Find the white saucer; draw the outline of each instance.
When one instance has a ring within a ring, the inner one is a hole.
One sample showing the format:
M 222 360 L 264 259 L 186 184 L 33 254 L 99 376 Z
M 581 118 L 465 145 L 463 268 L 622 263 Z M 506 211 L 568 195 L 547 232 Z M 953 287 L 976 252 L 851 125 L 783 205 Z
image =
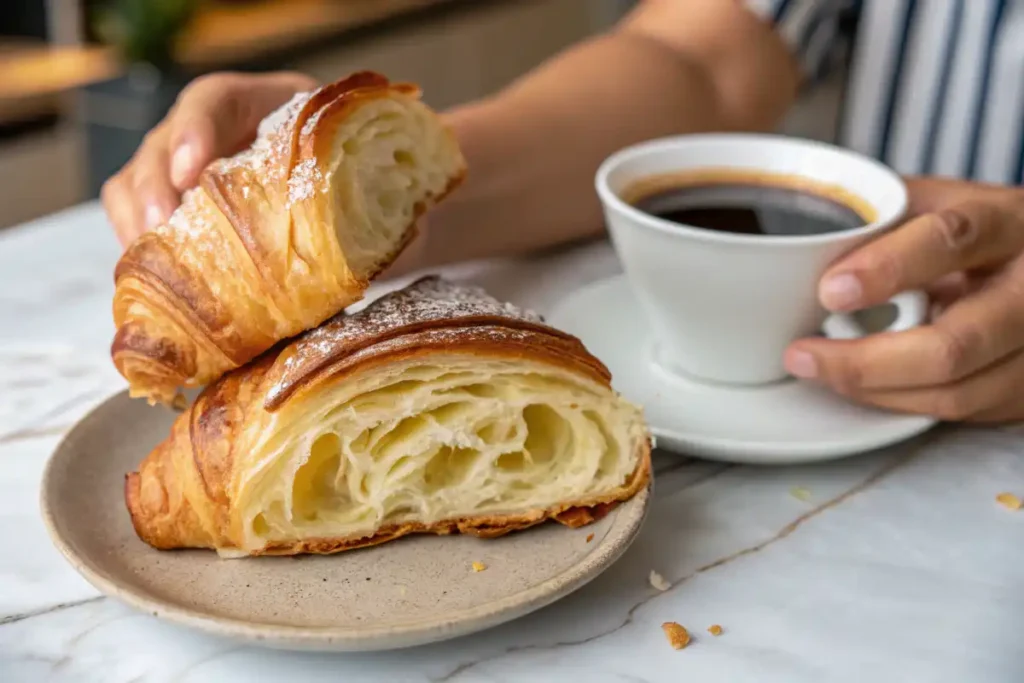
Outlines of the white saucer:
M 549 318 L 549 324 L 579 337 L 594 355 L 607 365 L 613 376 L 613 386 L 628 399 L 642 405 L 659 447 L 721 461 L 763 464 L 782 464 L 827 460 L 876 449 L 918 435 L 937 423 L 933 418 L 889 413 L 858 406 L 813 385 L 791 380 L 754 388 L 709 385 L 665 372 L 651 361 L 651 342 L 645 318 L 623 276 L 618 276 L 583 287 L 563 300 Z

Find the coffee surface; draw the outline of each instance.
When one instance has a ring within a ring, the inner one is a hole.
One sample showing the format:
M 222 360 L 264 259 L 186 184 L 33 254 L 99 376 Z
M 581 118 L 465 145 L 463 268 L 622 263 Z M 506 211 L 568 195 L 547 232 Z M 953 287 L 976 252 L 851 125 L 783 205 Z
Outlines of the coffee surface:
M 858 228 L 870 222 L 853 208 L 837 200 L 805 189 L 766 184 L 716 183 L 663 188 L 631 202 L 640 210 L 675 223 L 703 229 L 750 235 L 782 236 L 787 235 L 810 235 L 835 232 Z

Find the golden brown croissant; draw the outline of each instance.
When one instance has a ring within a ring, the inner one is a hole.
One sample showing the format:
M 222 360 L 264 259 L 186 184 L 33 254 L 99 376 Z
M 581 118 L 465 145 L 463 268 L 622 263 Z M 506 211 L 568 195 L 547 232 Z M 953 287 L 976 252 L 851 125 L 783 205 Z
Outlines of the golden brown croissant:
M 226 555 L 328 553 L 381 543 L 413 532 L 466 533 L 490 538 L 553 519 L 575 527 L 589 522 L 645 486 L 650 477 L 650 438 L 640 410 L 613 393 L 606 368 L 575 338 L 544 325 L 537 316 L 492 299 L 480 290 L 428 277 L 380 299 L 357 314 L 340 316 L 210 385 L 176 421 L 170 434 L 126 480 L 126 503 L 138 536 L 156 548 L 211 547 Z
M 360 73 L 310 93 L 300 94 L 261 123 L 257 139 L 248 151 L 210 164 L 167 224 L 137 239 L 122 257 L 115 271 L 113 363 L 129 382 L 131 395 L 169 403 L 181 386 L 201 386 L 252 359 L 277 342 L 314 327 L 362 297 L 370 279 L 390 263 L 413 237 L 418 216 L 452 189 L 464 176 L 464 162 L 453 135 L 420 99 L 416 86 L 390 83 L 380 74 Z

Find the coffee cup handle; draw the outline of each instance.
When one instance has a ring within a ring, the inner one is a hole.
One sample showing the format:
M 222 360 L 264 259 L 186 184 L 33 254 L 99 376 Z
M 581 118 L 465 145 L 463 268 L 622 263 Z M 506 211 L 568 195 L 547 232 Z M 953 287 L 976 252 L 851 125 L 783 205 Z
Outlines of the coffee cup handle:
M 833 339 L 855 339 L 877 333 L 905 331 L 921 325 L 927 321 L 929 309 L 929 300 L 927 294 L 920 290 L 910 290 L 896 295 L 888 301 L 896 310 L 895 318 L 884 329 L 868 330 L 858 321 L 856 313 L 833 313 L 824 322 L 822 330 L 826 337 Z

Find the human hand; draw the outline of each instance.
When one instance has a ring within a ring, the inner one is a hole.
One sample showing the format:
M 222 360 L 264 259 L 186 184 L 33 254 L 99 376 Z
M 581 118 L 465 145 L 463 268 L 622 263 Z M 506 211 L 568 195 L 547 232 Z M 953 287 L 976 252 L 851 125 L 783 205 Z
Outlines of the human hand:
M 878 334 L 855 340 L 802 339 L 791 345 L 785 356 L 786 367 L 795 376 L 816 380 L 857 402 L 902 412 L 932 415 L 941 419 L 988 422 L 1024 420 L 1024 189 L 937 179 L 908 180 L 911 202 L 911 220 L 839 261 L 828 270 L 820 283 L 819 298 L 830 311 L 848 311 L 881 304 L 900 291 L 925 288 L 931 295 L 934 309 L 931 323 L 908 331 Z
M 179 203 L 183 191 L 195 185 L 203 168 L 213 160 L 236 153 L 252 142 L 261 120 L 298 92 L 315 88 L 317 83 L 306 75 L 288 72 L 250 74 L 221 72 L 197 78 L 185 88 L 164 120 L 149 132 L 131 160 L 103 185 L 101 196 L 102 202 L 121 244 L 125 247 L 144 232 L 166 222 Z

